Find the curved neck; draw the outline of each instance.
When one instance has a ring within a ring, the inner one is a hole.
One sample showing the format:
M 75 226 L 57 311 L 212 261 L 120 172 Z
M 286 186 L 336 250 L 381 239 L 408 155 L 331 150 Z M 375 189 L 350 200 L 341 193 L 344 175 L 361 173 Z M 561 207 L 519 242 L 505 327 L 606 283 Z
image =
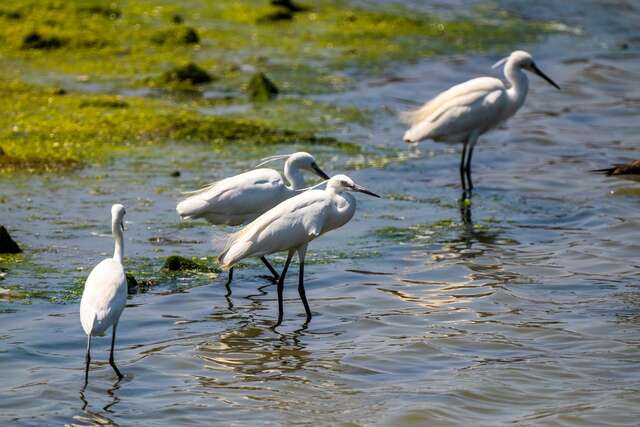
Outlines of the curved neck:
M 504 70 L 505 77 L 510 86 L 507 92 L 512 99 L 518 103 L 522 103 L 527 95 L 528 87 L 528 79 L 523 69 L 516 66 L 512 61 L 507 61 Z
M 285 164 L 284 169 L 284 174 L 287 179 L 288 180 L 292 190 L 296 190 L 304 188 L 304 178 L 300 169 L 292 162 L 288 160 Z
M 112 223 L 112 234 L 115 241 L 115 245 L 113 259 L 117 261 L 122 264 L 123 262 L 124 248 L 123 237 L 123 233 L 119 223 L 116 219 Z

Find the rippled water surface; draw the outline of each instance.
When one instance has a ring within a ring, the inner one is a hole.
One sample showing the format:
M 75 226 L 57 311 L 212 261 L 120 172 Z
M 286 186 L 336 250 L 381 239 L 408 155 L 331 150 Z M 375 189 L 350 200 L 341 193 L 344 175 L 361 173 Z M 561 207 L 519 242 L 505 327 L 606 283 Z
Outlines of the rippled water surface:
M 640 131 L 640 4 L 629 1 L 590 2 L 506 1 L 500 5 L 526 17 L 558 20 L 581 33 L 557 35 L 525 48 L 535 54 L 540 66 L 562 86 L 560 93 L 533 76 L 527 104 L 505 127 L 481 138 L 474 160 L 475 190 L 471 207 L 459 208 L 458 147 L 428 143 L 414 150 L 400 142 L 403 129 L 394 113 L 470 76 L 486 74 L 497 55 L 441 57 L 394 68 L 387 77 L 361 82 L 357 90 L 336 96 L 339 102 L 373 110 L 372 124 L 349 127 L 339 137 L 374 146 L 389 156 L 385 165 L 319 149 L 318 162 L 331 173 L 347 171 L 354 179 L 386 197 L 380 200 L 358 196 L 358 213 L 347 226 L 312 243 L 305 281 L 314 317 L 307 328 L 295 287 L 297 268 L 294 262 L 285 290 L 285 319 L 282 328 L 270 329 L 276 317 L 275 289 L 258 263 L 250 262 L 237 270 L 231 296 L 225 296 L 225 275 L 169 276 L 156 273 L 166 255 L 215 256 L 229 229 L 212 229 L 201 222 L 181 227 L 173 210 L 180 191 L 253 166 L 256 157 L 216 157 L 196 146 L 168 148 L 163 160 L 153 156 L 119 160 L 103 168 L 89 168 L 71 176 L 25 176 L 0 180 L 0 218 L 34 256 L 2 273 L 0 285 L 47 292 L 48 297 L 0 301 L 0 422 L 4 425 L 116 424 L 121 425 L 234 425 L 249 424 L 360 425 L 639 425 L 640 409 L 640 188 L 637 183 L 601 177 L 588 171 L 639 157 L 637 149 Z M 84 338 L 73 293 L 89 268 L 113 250 L 108 227 L 108 206 L 118 200 L 128 206 L 126 241 L 127 268 L 158 283 L 145 293 L 132 295 L 121 319 L 116 357 L 126 378 L 118 384 L 107 362 L 109 339 L 95 339 L 90 386 L 82 393 Z M 453 14 L 467 2 L 429 5 Z M 175 169 L 183 171 L 180 179 L 169 176 Z M 284 154 L 295 147 L 279 147 Z

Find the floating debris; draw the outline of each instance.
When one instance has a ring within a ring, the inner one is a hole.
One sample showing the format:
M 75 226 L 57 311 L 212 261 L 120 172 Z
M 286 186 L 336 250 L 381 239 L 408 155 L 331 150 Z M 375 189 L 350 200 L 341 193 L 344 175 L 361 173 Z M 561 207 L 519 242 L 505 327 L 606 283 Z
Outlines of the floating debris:
M 165 262 L 162 268 L 162 270 L 174 272 L 181 271 L 213 272 L 217 270 L 203 263 L 197 262 L 191 259 L 176 255 L 173 255 L 166 258 Z

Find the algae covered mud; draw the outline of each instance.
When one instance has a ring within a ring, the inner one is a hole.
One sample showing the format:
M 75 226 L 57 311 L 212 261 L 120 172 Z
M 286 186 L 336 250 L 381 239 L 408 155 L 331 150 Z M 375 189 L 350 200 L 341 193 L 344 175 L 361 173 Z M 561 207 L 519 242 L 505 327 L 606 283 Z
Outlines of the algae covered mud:
M 0 256 L 0 416 L 2 425 L 209 425 L 213 424 L 398 425 L 637 425 L 640 405 L 639 343 L 640 295 L 638 184 L 591 174 L 587 171 L 637 157 L 640 51 L 636 27 L 640 11 L 634 2 L 463 2 L 300 2 L 303 11 L 273 6 L 267 1 L 130 1 L 112 2 L 4 1 L 1 5 L 0 221 L 25 252 Z M 181 192 L 252 167 L 261 156 L 298 150 L 310 150 L 327 173 L 345 173 L 385 197 L 384 201 L 359 198 L 358 216 L 347 227 L 310 245 L 306 292 L 314 312 L 313 322 L 303 329 L 304 313 L 291 279 L 286 286 L 285 323 L 276 333 L 271 329 L 276 313 L 275 290 L 259 263 L 248 262 L 238 269 L 230 296 L 214 260 L 229 229 L 212 228 L 201 222 L 181 223 L 173 210 Z M 516 47 L 530 51 L 564 90 L 558 93 L 532 76 L 528 102 L 506 127 L 482 138 L 474 158 L 476 190 L 470 205 L 460 205 L 456 147 L 429 143 L 412 150 L 400 141 L 404 128 L 395 115 L 456 82 L 488 73 L 492 63 Z M 91 386 L 82 392 L 84 338 L 78 317 L 78 299 L 89 268 L 111 251 L 107 208 L 116 201 L 127 205 L 126 268 L 137 280 L 120 324 L 117 357 L 125 379 L 117 384 L 106 361 L 109 339 L 95 339 Z M 278 90 L 257 90 L 249 83 L 261 72 Z

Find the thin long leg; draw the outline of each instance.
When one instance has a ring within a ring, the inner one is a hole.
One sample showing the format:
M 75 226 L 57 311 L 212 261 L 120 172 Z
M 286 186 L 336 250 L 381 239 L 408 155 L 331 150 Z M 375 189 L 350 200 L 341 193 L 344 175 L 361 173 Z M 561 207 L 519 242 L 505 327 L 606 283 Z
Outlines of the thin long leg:
M 279 326 L 282 322 L 283 318 L 283 303 L 284 281 L 285 277 L 293 255 L 295 251 L 289 251 L 287 259 L 282 272 L 278 281 L 277 287 L 278 303 L 278 320 L 275 326 Z
M 463 148 L 461 156 L 460 165 L 459 167 L 461 180 L 463 188 L 466 188 L 466 184 L 464 174 L 465 176 L 466 160 L 466 156 L 467 150 L 468 140 L 465 140 L 463 144 Z
M 85 382 L 83 388 L 84 390 L 88 384 L 88 379 L 90 363 L 91 359 L 90 355 L 91 341 L 91 337 L 90 333 L 87 337 L 87 343 L 85 359 L 86 359 L 85 370 Z
M 117 324 L 115 322 L 112 328 L 112 336 L 111 347 L 110 351 L 109 364 L 111 365 L 119 379 L 123 379 L 123 376 L 117 367 L 114 360 L 114 350 L 116 334 Z
M 307 323 L 312 319 L 312 315 L 306 296 L 304 285 L 304 264 L 307 246 L 305 245 L 298 249 L 299 263 L 299 274 L 298 291 L 303 304 L 305 309 L 307 318 L 305 323 Z
M 260 259 L 269 270 L 273 276 L 275 282 L 279 280 L 279 274 L 266 258 L 267 257 L 262 256 Z
M 469 191 L 473 190 L 473 184 L 471 176 L 471 164 L 473 153 L 474 148 L 477 142 L 479 135 L 477 131 L 473 131 L 469 136 L 467 141 L 469 146 L 466 160 L 464 169 L 465 169 L 468 185 Z
M 230 285 L 233 279 L 233 277 L 234 267 L 231 267 L 228 274 L 228 279 L 225 285 L 225 286 L 228 290 L 229 294 L 228 295 L 232 294 L 231 293 L 229 285 Z

